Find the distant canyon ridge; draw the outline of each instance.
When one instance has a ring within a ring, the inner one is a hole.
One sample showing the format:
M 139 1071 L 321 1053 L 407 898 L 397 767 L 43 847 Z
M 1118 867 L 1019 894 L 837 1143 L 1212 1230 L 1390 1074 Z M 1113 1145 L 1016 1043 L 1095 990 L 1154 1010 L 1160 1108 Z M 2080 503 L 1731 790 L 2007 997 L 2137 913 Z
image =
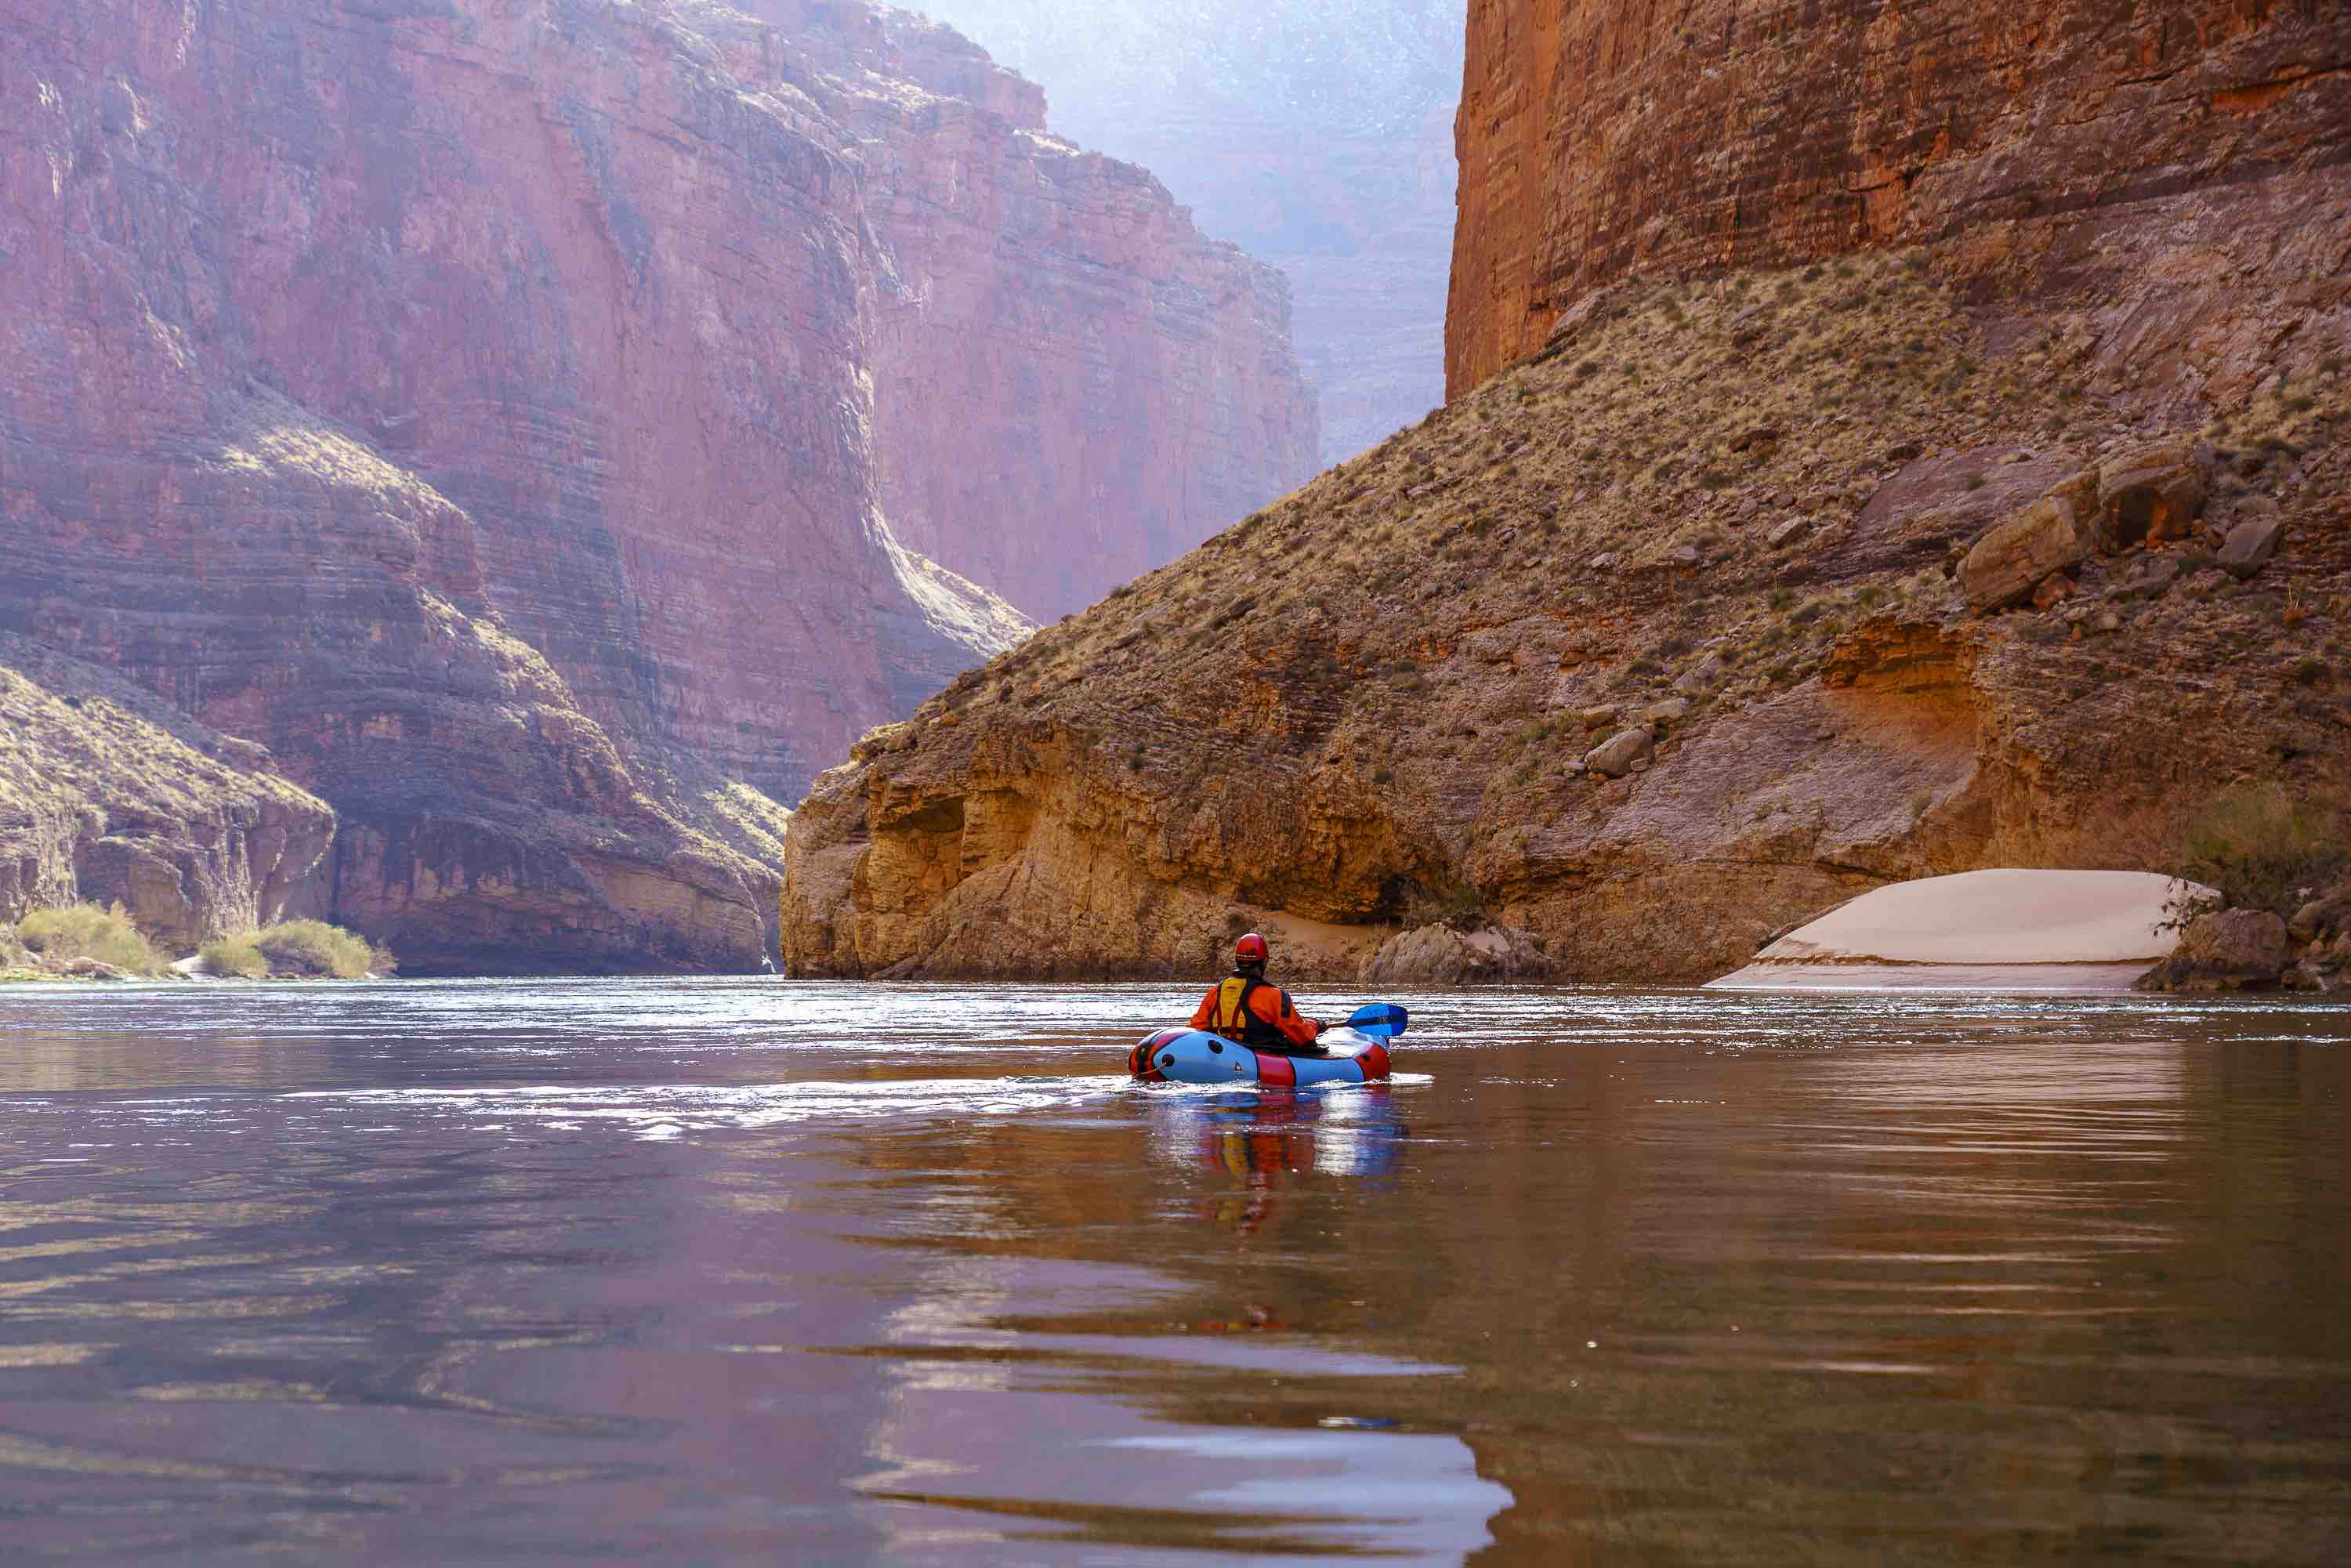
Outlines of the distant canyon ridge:
M 1279 272 L 1198 230 L 1152 175 L 1049 133 L 1040 92 L 944 26 L 856 1 L 285 0 L 159 6 L 125 0 L 20 0 L 0 16 L 0 643 L 10 724 L 0 742 L 0 919 L 35 902 L 122 897 L 149 926 L 188 940 L 282 914 L 320 914 L 392 945 L 413 969 L 756 968 L 773 949 L 785 807 L 859 735 L 1047 622 L 1181 550 L 1312 473 L 1322 440 Z
M 1455 204 L 1455 109 L 1461 93 L 1465 0 L 927 0 L 921 8 L 958 27 L 1046 89 L 1060 132 L 1152 169 L 1207 231 L 1280 267 L 1292 282 L 1298 349 L 1321 393 L 1323 461 L 1340 462 L 1420 419 L 1444 401 L 1443 329 Z

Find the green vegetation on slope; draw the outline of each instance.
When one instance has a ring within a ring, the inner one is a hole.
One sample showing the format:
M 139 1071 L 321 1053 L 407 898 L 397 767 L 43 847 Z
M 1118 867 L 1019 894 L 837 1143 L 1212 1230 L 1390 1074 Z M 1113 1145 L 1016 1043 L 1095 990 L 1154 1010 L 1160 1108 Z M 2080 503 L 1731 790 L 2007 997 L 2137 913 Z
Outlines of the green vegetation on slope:
M 358 978 L 392 974 L 397 963 L 389 950 L 374 947 L 357 935 L 316 920 L 296 920 L 277 924 L 248 936 L 224 939 L 205 946 L 199 956 L 214 973 L 253 978 L 270 977 Z
M 66 977 L 169 977 L 172 967 L 120 903 L 109 907 L 83 904 L 30 910 L 12 926 L 0 924 L 0 979 L 28 980 Z M 206 972 L 225 978 L 328 977 L 352 979 L 394 973 L 394 955 L 344 929 L 314 920 L 284 921 L 249 935 L 222 938 L 204 945 L 199 955 Z
M 130 975 L 155 975 L 166 967 L 120 904 L 104 908 L 89 904 L 30 911 L 16 923 L 16 934 L 25 948 L 52 967 L 61 968 L 85 958 Z
M 2351 879 L 2351 818 L 2337 802 L 2325 799 L 2300 799 L 2275 783 L 2241 785 L 2221 792 L 2184 825 L 2179 853 L 2180 874 L 2220 892 L 2229 907 L 2262 910 L 2290 919 L 2308 899 Z

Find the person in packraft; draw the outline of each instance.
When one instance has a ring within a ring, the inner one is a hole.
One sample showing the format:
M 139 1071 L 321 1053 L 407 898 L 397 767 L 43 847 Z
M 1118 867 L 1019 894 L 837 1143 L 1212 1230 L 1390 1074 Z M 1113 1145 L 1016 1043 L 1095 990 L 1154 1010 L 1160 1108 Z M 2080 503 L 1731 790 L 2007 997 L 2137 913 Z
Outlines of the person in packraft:
M 1321 1055 L 1324 1051 L 1315 1042 L 1324 1025 L 1298 1013 L 1289 994 L 1264 979 L 1270 951 L 1264 936 L 1251 932 L 1236 942 L 1235 973 L 1209 990 L 1190 1021 L 1190 1028 L 1210 1031 L 1253 1050 L 1286 1055 Z

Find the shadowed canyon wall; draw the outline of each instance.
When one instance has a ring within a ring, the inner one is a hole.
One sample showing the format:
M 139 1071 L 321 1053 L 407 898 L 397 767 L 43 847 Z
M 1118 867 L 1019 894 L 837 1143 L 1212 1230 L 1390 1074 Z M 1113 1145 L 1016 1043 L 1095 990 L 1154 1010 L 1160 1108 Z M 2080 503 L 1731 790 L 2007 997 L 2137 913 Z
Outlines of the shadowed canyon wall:
M 1442 311 L 1453 215 L 1452 110 L 1459 90 L 1464 0 L 1296 0 L 1272 6 L 1235 0 L 927 0 L 920 7 L 968 34 L 1046 89 L 1060 131 L 1149 167 L 1211 234 L 1280 265 L 1292 282 L 1298 349 L 1321 393 L 1324 462 L 1353 455 L 1441 402 Z
M 1617 5 L 1481 2 L 1472 8 L 1450 405 L 1075 619 L 1047 630 L 862 743 L 812 790 L 788 837 L 785 957 L 800 973 L 919 975 L 1212 973 L 1239 929 L 1272 935 L 1285 973 L 1397 982 L 1527 976 L 1653 982 L 1723 975 L 1779 931 L 1886 882 L 2001 864 L 2177 871 L 2188 826 L 2245 787 L 2340 799 L 2351 761 L 2351 14 L 2331 4 L 2080 4 L 2032 9 L 1866 4 Z
M 1472 0 L 1458 139 L 1463 173 L 1447 325 L 1447 386 L 1461 393 L 1542 344 L 1556 318 L 1595 287 L 1624 278 L 1811 261 L 1870 246 L 1959 241 L 1949 262 L 1998 287 L 2058 277 L 2085 260 L 2076 237 L 2115 209 L 2158 196 L 2255 179 L 2342 147 L 2343 79 L 2351 61 L 2344 9 L 2327 0 L 2071 0 L 2028 5 L 1834 0 L 1756 5 L 1748 0 Z
M 1029 629 L 1010 602 L 939 562 L 959 556 L 1041 612 L 1144 567 L 1301 474 L 1313 450 L 1313 406 L 1288 349 L 1280 277 L 1190 230 L 1142 173 L 1047 142 L 1034 127 L 1036 94 L 956 37 L 850 4 L 793 8 L 772 26 L 716 5 L 580 0 L 33 4 L 0 21 L 0 628 L 131 676 L 211 729 L 259 744 L 256 765 L 317 794 L 340 815 L 333 846 L 291 899 L 390 942 L 413 967 L 755 967 L 771 946 L 783 808 L 847 742 Z M 966 482 L 898 533 L 889 518 L 937 464 Z M 957 349 L 977 315 L 995 332 L 984 364 Z M 1091 423 L 1107 382 L 1148 388 Z

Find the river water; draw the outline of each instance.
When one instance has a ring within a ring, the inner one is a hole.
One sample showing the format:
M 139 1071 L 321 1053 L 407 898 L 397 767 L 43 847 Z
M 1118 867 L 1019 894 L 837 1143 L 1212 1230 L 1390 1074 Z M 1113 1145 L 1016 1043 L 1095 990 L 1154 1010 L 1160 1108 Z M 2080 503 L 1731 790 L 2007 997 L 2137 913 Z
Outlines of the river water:
M 1395 1086 L 1292 1097 L 1126 1084 L 1124 1049 L 1193 999 L 1165 988 L 995 989 L 708 981 L 17 988 L 0 993 L 0 1558 L 171 1562 L 1153 1564 L 1356 1556 L 1429 1563 L 2295 1563 L 2351 1562 L 2351 1011 L 2338 1006 L 2114 998 L 1521 990 L 1416 997 Z

